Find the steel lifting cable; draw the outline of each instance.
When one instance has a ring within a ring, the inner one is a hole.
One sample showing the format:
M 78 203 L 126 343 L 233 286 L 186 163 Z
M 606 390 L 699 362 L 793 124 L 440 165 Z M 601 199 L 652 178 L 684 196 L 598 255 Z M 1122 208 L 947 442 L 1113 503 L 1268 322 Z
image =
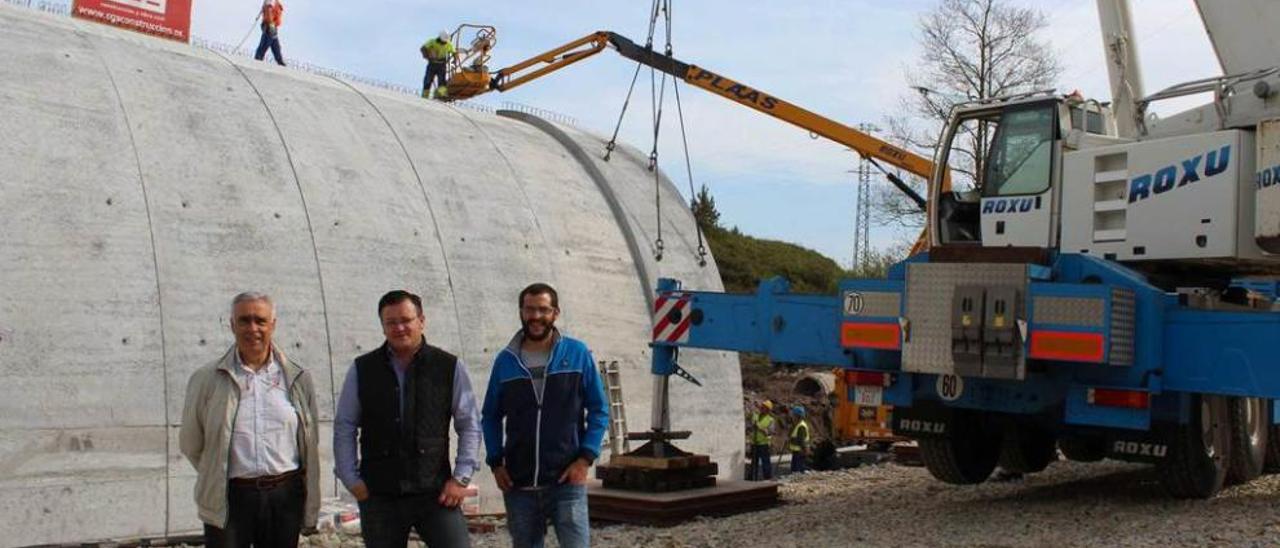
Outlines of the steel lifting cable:
M 654 244 L 655 261 L 659 262 L 664 258 L 665 244 L 662 234 L 662 216 L 660 186 L 660 172 L 657 168 L 657 152 L 661 115 L 661 104 L 665 89 L 665 72 L 662 81 L 663 94 L 659 94 L 656 89 L 655 82 L 656 69 L 650 64 L 651 111 L 653 128 L 653 144 L 649 157 L 648 169 L 654 173 L 656 237 Z M 651 14 L 646 45 L 646 50 L 653 51 L 653 40 L 659 15 L 666 9 L 667 0 L 655 0 Z
M 606 144 L 603 159 L 609 161 L 612 153 L 615 149 L 618 135 L 630 103 L 638 78 L 642 63 L 638 60 L 635 71 L 611 138 Z M 665 4 L 665 0 L 654 0 L 651 6 L 649 23 L 645 49 L 652 51 L 653 39 L 656 29 L 657 19 Z M 662 261 L 664 246 L 661 231 L 661 210 L 660 201 L 656 201 L 657 205 L 657 236 L 654 246 L 655 260 Z M 649 169 L 657 173 L 655 168 L 656 156 L 656 135 L 654 153 L 651 153 Z M 652 94 L 652 67 L 651 69 L 651 96 Z
M 651 66 L 651 94 L 653 122 L 653 145 L 649 158 L 649 168 L 654 174 L 656 219 L 658 227 L 657 238 L 655 244 L 657 261 L 662 259 L 664 248 L 664 243 L 661 233 L 662 224 L 661 205 L 661 173 L 658 167 L 658 148 L 665 95 L 666 80 L 668 75 L 664 70 L 655 87 L 655 79 L 656 69 Z M 669 0 L 661 0 L 661 11 L 664 15 L 665 33 L 665 47 L 664 52 L 669 58 L 672 52 L 670 23 L 671 19 Z M 655 25 L 658 13 L 655 11 L 653 20 Z M 675 79 L 673 75 L 672 79 L 674 87 Z
M 648 169 L 654 174 L 655 206 L 657 233 L 655 244 L 655 260 L 662 261 L 665 245 L 662 235 L 662 223 L 660 181 L 660 172 L 657 168 L 657 150 L 659 135 L 661 112 L 655 81 L 655 69 L 650 66 L 651 107 L 653 138 L 652 148 L 648 158 Z M 665 77 L 663 81 L 665 91 Z
M 610 140 L 606 144 L 606 150 L 603 158 L 606 162 L 610 160 L 611 155 L 616 146 L 616 140 L 631 98 L 642 64 L 637 62 L 635 71 L 616 125 Z
M 683 117 L 682 106 L 678 89 L 678 82 L 673 82 L 673 89 L 676 100 L 678 117 L 680 125 L 680 130 L 691 200 L 696 199 L 697 193 L 694 185 L 686 131 Z M 707 251 L 702 232 L 700 223 L 695 219 L 695 229 L 697 236 L 698 245 L 697 249 L 699 266 L 705 268 Z
M 606 146 L 606 151 L 603 157 L 604 161 L 609 161 L 612 153 L 616 147 L 617 138 L 636 84 L 638 80 L 638 75 L 643 64 L 637 60 L 635 71 L 614 130 L 612 135 Z M 653 38 L 660 0 L 654 0 L 650 12 L 650 20 L 647 37 L 646 45 L 646 49 L 652 49 Z
M 239 51 L 243 45 L 251 35 L 254 29 L 258 27 L 258 22 L 262 16 L 262 10 L 259 11 L 251 25 L 249 29 L 233 51 Z
M 655 172 L 655 181 L 658 181 L 657 173 L 658 143 L 665 99 L 665 85 L 668 74 L 664 71 L 655 88 L 655 78 L 657 71 L 655 67 L 651 66 L 651 93 L 653 124 L 653 145 L 650 155 L 649 169 Z M 661 0 L 662 7 L 661 11 L 665 16 L 665 44 L 664 53 L 669 58 L 672 52 L 670 24 L 671 19 L 670 14 L 669 0 Z M 655 22 L 658 13 L 654 13 Z M 676 78 L 672 77 L 673 83 Z M 649 49 L 653 49 L 650 44 Z
M 686 129 L 682 109 L 682 104 L 679 92 L 679 80 L 673 78 L 673 90 L 676 102 L 688 182 L 689 186 L 691 203 L 697 196 L 694 185 Z M 700 267 L 705 267 L 707 252 L 700 224 L 695 217 L 695 228 L 698 244 L 697 252 Z M 668 57 L 673 57 L 673 49 L 671 43 L 671 13 L 668 5 L 667 18 L 667 36 L 666 53 Z

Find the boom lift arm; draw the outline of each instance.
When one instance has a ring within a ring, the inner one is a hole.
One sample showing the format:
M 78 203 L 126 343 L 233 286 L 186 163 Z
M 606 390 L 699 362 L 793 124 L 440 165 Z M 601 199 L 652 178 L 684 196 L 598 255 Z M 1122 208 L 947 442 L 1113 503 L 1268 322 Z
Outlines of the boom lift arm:
M 599 31 L 497 71 L 490 76 L 481 66 L 454 75 L 449 85 L 451 99 L 466 99 L 492 90 L 507 91 L 592 56 L 610 46 L 623 56 L 683 80 L 687 83 L 836 142 L 871 160 L 899 190 L 921 209 L 925 210 L 925 200 L 896 175 L 880 166 L 880 161 L 926 179 L 930 177 L 934 165 L 930 160 L 858 130 L 696 65 L 689 64 L 640 45 L 621 35 L 607 31 Z M 949 177 L 943 180 L 944 191 L 950 188 Z M 479 84 L 488 79 L 487 88 Z

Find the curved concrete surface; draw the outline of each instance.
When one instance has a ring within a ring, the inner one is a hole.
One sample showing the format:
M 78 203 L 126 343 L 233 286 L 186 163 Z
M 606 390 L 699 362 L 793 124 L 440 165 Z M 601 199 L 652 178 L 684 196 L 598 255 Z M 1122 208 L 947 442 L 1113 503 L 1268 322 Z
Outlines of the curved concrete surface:
M 278 345 L 316 373 L 323 423 L 322 452 L 331 467 L 330 436 L 335 392 L 353 357 L 381 343 L 375 308 L 378 295 L 401 286 L 424 295 L 430 339 L 466 360 L 478 392 L 483 392 L 493 354 L 518 327 L 515 294 L 530 281 L 547 280 L 561 290 L 563 329 L 589 342 L 597 358 L 622 363 L 630 430 L 649 427 L 649 288 L 657 276 L 681 277 L 691 289 L 721 290 L 714 264 L 698 268 L 692 218 L 675 188 L 663 177 L 661 189 L 666 257 L 654 262 L 654 181 L 642 153 L 623 147 L 610 163 L 599 160 L 602 139 L 574 129 L 502 118 L 211 52 L 0 5 L 0 265 L 0 516 L 0 546 L 174 534 L 198 528 L 191 492 L 195 472 L 177 452 L 176 436 L 186 381 L 192 370 L 220 355 L 233 340 L 226 326 L 229 298 L 243 289 L 269 291 L 279 302 Z M 741 383 L 734 356 L 722 352 L 685 352 L 682 362 L 707 388 L 673 380 L 673 426 L 696 431 L 686 448 L 711 453 L 727 476 L 742 470 Z M 500 508 L 500 498 L 487 472 L 477 479 L 486 509 Z M 328 477 L 325 496 L 338 491 Z

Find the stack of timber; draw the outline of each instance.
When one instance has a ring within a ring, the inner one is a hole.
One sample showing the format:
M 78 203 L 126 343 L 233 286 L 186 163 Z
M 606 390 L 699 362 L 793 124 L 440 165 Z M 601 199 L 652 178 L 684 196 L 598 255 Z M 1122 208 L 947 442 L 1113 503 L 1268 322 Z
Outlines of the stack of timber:
M 602 481 L 589 489 L 589 511 L 593 519 L 662 526 L 669 526 L 700 516 L 728 515 L 767 508 L 778 502 L 778 484 L 773 482 L 717 482 L 718 465 L 706 455 L 693 454 L 679 449 L 668 440 L 689 438 L 690 432 L 653 431 L 627 434 L 627 438 L 648 440 L 641 448 L 611 458 L 607 464 L 596 466 L 596 477 Z
M 596 473 L 605 488 L 651 492 L 664 492 L 715 486 L 718 465 L 710 460 L 710 456 L 687 453 L 662 440 L 651 440 L 634 451 L 614 457 L 605 465 L 597 466 Z

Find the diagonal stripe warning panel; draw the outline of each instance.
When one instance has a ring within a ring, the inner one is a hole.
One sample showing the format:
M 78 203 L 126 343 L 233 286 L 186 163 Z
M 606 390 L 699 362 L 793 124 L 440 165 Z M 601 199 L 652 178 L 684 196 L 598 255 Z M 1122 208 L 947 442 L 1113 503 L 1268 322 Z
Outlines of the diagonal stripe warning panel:
M 654 305 L 654 316 L 653 341 L 683 343 L 688 341 L 688 333 L 690 325 L 690 309 L 691 295 L 684 293 L 669 293 L 659 296 Z

